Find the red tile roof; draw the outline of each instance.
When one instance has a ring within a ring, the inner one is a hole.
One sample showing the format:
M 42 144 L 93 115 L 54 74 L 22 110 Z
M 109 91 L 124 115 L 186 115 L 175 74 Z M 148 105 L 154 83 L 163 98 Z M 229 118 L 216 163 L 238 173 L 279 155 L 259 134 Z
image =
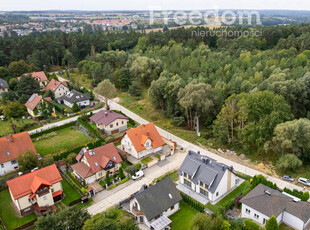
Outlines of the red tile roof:
M 32 111 L 33 111 L 40 102 L 42 100 L 42 96 L 40 96 L 37 94 L 33 94 L 28 100 L 25 105 L 26 107 Z
M 49 186 L 58 182 L 62 181 L 62 178 L 55 164 L 43 168 L 21 176 L 11 180 L 7 181 L 7 184 L 12 195 L 14 199 L 18 199 L 27 195 L 34 193 L 33 191 L 35 191 L 43 184 L 47 185 Z
M 0 163 L 1 163 L 13 160 L 17 158 L 20 154 L 23 154 L 27 152 L 33 152 L 34 154 L 38 154 L 28 133 L 29 132 L 23 132 L 21 133 L 15 134 L 5 137 L 0 138 Z
M 90 117 L 90 120 L 99 125 L 104 124 L 104 125 L 108 125 L 112 122 L 117 119 L 124 119 L 128 120 L 128 118 L 121 114 L 117 113 L 113 111 L 102 110 Z
M 35 72 L 22 74 L 25 75 L 30 75 L 34 78 L 36 78 L 41 82 L 43 82 L 48 81 L 48 80 L 44 72 L 45 71 L 41 71 L 39 72 Z M 21 77 L 18 77 L 18 79 L 19 81 Z
M 90 166 L 90 167 L 85 164 L 81 162 L 78 163 L 74 165 L 72 165 L 72 168 L 78 172 L 83 178 L 86 178 L 94 174 L 99 171 L 103 170 L 111 160 L 112 162 L 116 163 L 120 163 L 123 161 L 122 160 L 116 148 L 113 143 L 109 143 L 109 144 L 96 148 L 92 150 L 88 150 L 84 147 L 77 156 L 76 158 L 79 162 L 83 157 L 84 156 L 85 157 Z
M 153 148 L 157 148 L 164 145 L 165 143 L 160 135 L 157 130 L 154 124 L 152 122 L 144 125 L 141 125 L 135 128 L 132 128 L 123 135 L 127 134 L 133 145 L 136 151 L 139 152 L 143 150 L 145 150 L 145 148 L 144 144 L 147 139 L 150 139 L 152 142 L 152 146 Z
M 51 90 L 49 91 L 55 92 L 61 84 L 67 87 L 68 87 L 67 83 L 65 82 L 56 81 L 55 79 L 52 79 L 49 83 L 45 88 L 46 91 Z

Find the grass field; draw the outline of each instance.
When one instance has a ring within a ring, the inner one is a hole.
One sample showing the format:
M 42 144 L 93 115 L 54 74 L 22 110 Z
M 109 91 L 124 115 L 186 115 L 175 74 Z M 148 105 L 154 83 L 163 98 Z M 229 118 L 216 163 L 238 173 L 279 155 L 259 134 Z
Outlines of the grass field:
M 69 203 L 75 200 L 76 200 L 81 197 L 81 195 L 75 188 L 70 185 L 68 181 L 64 178 L 63 179 L 62 183 L 63 189 L 63 190 L 65 197 L 62 202 L 63 203 L 67 206 L 69 206 Z
M 147 165 L 147 163 L 152 161 L 154 159 L 150 157 L 146 157 L 140 161 L 142 162 L 140 163 L 144 163 L 142 164 Z
M 249 181 L 244 181 L 244 182 L 231 192 L 221 200 L 217 203 L 215 205 L 209 204 L 211 203 L 206 204 L 206 208 L 210 209 L 211 211 L 216 212 L 223 207 L 225 207 L 228 202 L 232 199 L 234 199 L 238 197 L 242 192 L 248 189 L 251 185 Z
M 171 229 L 174 230 L 187 230 L 191 229 L 192 222 L 193 218 L 198 212 L 188 205 L 183 201 L 181 201 L 180 204 L 180 210 L 176 213 L 169 217 L 169 218 L 172 222 L 171 225 Z
M 57 131 L 57 135 L 44 139 L 36 141 L 34 141 L 34 144 L 37 151 L 39 153 L 43 156 L 50 154 L 54 154 L 68 150 L 69 148 L 73 148 L 87 143 L 91 140 L 87 136 L 71 127 L 69 127 Z
M 30 128 L 32 129 L 36 128 L 40 126 L 40 123 L 37 122 L 31 119 L 24 119 L 18 118 L 20 119 L 15 119 L 11 121 L 4 121 L 0 120 L 0 137 L 2 137 L 13 133 L 12 127 L 11 126 L 11 122 L 13 122 L 17 127 L 17 132 L 20 132 L 21 128 L 22 128 L 26 125 L 31 125 Z
M 0 192 L 0 215 L 7 229 L 7 230 L 11 230 L 21 226 L 37 218 L 35 214 L 31 214 L 24 217 L 19 217 L 16 213 L 12 206 L 12 201 L 8 190 L 5 190 Z

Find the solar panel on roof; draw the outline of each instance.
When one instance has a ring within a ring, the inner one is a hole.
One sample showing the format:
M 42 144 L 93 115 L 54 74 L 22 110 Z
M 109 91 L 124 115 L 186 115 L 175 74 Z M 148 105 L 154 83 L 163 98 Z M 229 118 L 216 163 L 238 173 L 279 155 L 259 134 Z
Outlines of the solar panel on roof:
M 29 99 L 30 103 L 31 102 L 35 99 L 36 95 L 32 95 Z

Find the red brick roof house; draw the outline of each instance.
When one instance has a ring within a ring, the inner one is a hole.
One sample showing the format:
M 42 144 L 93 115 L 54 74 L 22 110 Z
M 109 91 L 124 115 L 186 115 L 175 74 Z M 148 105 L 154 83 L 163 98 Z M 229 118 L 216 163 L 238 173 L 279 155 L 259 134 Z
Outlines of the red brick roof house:
M 121 140 L 121 149 L 132 155 L 136 158 L 139 159 L 149 154 L 158 152 L 162 150 L 165 143 L 163 139 L 157 130 L 154 124 L 155 123 L 149 123 L 144 125 L 144 124 L 139 126 L 135 128 L 131 128 L 130 130 L 126 131 Z
M 41 72 L 35 72 L 22 74 L 25 75 L 30 75 L 34 78 L 35 78 L 39 81 L 40 87 L 44 88 L 48 83 L 48 79 L 45 74 L 44 71 L 39 71 Z M 19 81 L 21 77 L 18 77 Z
M 77 156 L 76 159 L 79 162 L 71 166 L 74 171 L 75 176 L 81 180 L 88 184 L 100 179 L 105 178 L 106 172 L 109 172 L 109 174 L 113 174 L 118 171 L 121 166 L 122 159 L 113 143 L 109 143 L 109 144 L 90 150 L 84 147 Z
M 111 135 L 127 130 L 127 126 L 128 118 L 125 116 L 121 114 L 117 113 L 113 111 L 103 110 L 102 110 L 90 117 L 90 120 L 95 123 L 98 128 L 99 129 L 103 131 L 109 135 Z
M 69 90 L 67 82 L 61 82 L 54 79 L 53 78 L 45 88 L 45 91 L 47 91 L 49 90 L 53 92 L 55 96 L 55 98 L 57 98 L 61 97 L 65 95 L 69 92 Z
M 63 198 L 63 190 L 61 182 L 62 178 L 55 164 L 36 170 L 32 172 L 8 181 L 7 182 L 10 194 L 14 204 L 19 211 L 21 215 L 25 215 L 35 211 L 38 215 L 48 211 L 57 209 L 54 204 L 59 201 Z
M 17 160 L 18 156 L 27 152 L 32 152 L 37 155 L 39 156 L 28 133 L 29 132 L 23 132 L 21 133 L 15 134 L 5 137 L 0 138 L 0 175 L 3 175 L 14 170 L 18 168 L 18 164 Z

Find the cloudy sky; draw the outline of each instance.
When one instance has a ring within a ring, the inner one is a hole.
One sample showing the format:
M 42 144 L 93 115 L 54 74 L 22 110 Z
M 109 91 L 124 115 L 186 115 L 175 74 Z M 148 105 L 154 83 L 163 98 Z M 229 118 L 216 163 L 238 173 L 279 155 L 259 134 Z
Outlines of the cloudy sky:
M 165 10 L 171 9 L 178 10 L 192 10 L 215 9 L 278 9 L 301 10 L 310 10 L 310 0 L 212 0 L 214 1 L 206 0 L 54 0 L 50 1 L 46 0 L 0 0 L 0 11 L 25 10 L 148 10 L 152 9 Z

